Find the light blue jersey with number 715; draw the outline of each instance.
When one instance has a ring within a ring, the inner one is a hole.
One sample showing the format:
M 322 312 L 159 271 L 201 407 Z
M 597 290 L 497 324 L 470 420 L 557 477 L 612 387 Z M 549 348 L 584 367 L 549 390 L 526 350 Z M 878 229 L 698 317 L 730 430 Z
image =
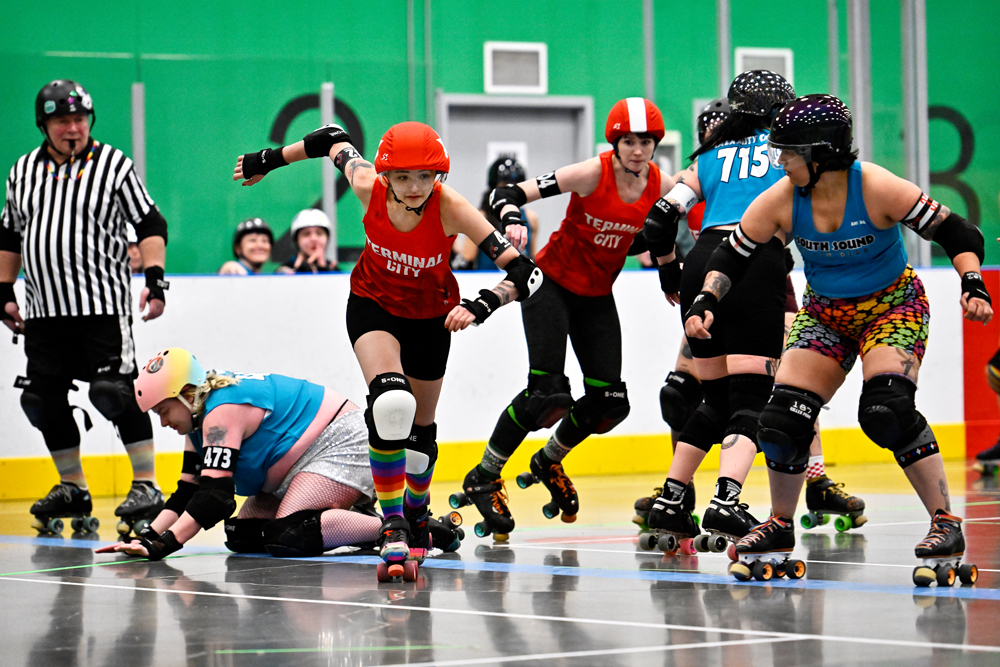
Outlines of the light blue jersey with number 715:
M 744 139 L 724 142 L 698 157 L 698 178 L 706 204 L 701 231 L 718 226 L 738 223 L 748 206 L 757 196 L 784 176 L 784 170 L 772 168 L 767 153 L 768 131 L 764 130 Z

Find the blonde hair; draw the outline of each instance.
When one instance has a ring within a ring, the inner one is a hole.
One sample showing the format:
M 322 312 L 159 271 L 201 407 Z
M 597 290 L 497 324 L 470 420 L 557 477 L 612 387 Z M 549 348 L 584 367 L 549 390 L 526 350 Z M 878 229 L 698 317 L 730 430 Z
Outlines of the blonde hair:
M 190 406 L 193 415 L 199 415 L 203 413 L 205 403 L 209 394 L 214 390 L 239 383 L 239 379 L 231 375 L 216 373 L 213 369 L 207 372 L 205 382 L 197 386 L 189 385 L 181 392 L 185 397 Z

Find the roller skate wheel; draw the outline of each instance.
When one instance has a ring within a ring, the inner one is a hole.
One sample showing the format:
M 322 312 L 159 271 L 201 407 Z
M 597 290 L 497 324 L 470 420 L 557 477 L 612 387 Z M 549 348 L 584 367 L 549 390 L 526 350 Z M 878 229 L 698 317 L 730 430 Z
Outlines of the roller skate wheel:
M 491 534 L 491 530 L 488 525 L 484 522 L 479 522 L 475 525 L 474 530 L 476 536 L 481 538 L 486 537 Z
M 46 529 L 50 532 L 54 534 L 59 534 L 63 531 L 64 527 L 64 523 L 61 519 L 57 518 L 51 518 L 46 524 Z
M 729 569 L 729 573 L 733 575 L 738 581 L 749 581 L 752 576 L 751 570 L 743 563 L 739 562 L 730 563 Z
M 524 472 L 516 476 L 516 482 L 519 488 L 526 489 L 533 485 L 535 481 L 533 474 L 530 472 Z
M 388 572 L 388 567 L 385 562 L 379 562 L 377 565 L 377 581 L 380 583 L 391 581 L 391 577 Z
M 458 509 L 468 504 L 466 495 L 462 492 L 458 492 L 449 496 L 449 505 L 454 509 Z
M 787 578 L 795 580 L 803 578 L 806 572 L 806 565 L 802 560 L 788 560 L 784 568 Z
M 855 528 L 861 527 L 863 525 L 868 522 L 868 517 L 862 514 L 855 517 L 853 517 L 852 521 Z
M 800 520 L 800 524 L 802 528 L 808 530 L 812 528 L 817 525 L 819 520 L 817 516 L 811 512 L 802 516 Z
M 417 580 L 418 570 L 418 562 L 410 560 L 403 563 L 401 575 L 404 581 L 409 582 L 413 582 Z
M 937 568 L 936 579 L 939 587 L 949 587 L 953 586 L 956 580 L 956 573 L 953 567 L 945 565 Z
M 842 515 L 837 517 L 834 523 L 835 527 L 837 531 L 842 533 L 847 531 L 853 527 L 853 523 L 850 517 L 846 515 Z
M 544 505 L 542 509 L 543 515 L 548 519 L 552 519 L 559 515 L 560 511 L 557 503 L 553 501 Z
M 677 538 L 672 533 L 664 533 L 658 537 L 656 545 L 662 552 L 667 553 L 676 552 L 679 546 Z
M 458 511 L 454 511 L 449 513 L 443 518 L 442 523 L 446 523 L 456 528 L 462 525 L 463 521 L 462 515 Z
M 461 541 L 465 539 L 465 530 L 459 527 L 455 531 L 459 541 Z
M 651 551 L 657 543 L 657 535 L 653 533 L 641 533 L 638 539 L 638 546 L 644 551 Z
M 695 514 L 692 514 L 692 519 L 695 525 L 695 526 L 700 528 L 700 519 L 699 515 Z
M 821 516 L 820 514 L 820 519 L 819 524 L 822 525 L 827 525 L 830 521 L 830 515 L 826 514 L 822 514 Z
M 728 541 L 724 536 L 717 535 L 709 538 L 708 544 L 711 551 L 715 553 L 720 553 L 727 550 Z
M 751 571 L 753 578 L 759 581 L 767 581 L 771 580 L 775 572 L 774 567 L 770 562 L 759 560 L 754 563 Z
M 427 555 L 427 549 L 414 547 L 411 547 L 407 558 L 407 562 L 412 562 L 420 565 L 425 559 Z
M 936 580 L 936 573 L 931 568 L 924 566 L 917 566 L 913 572 L 913 582 L 916 586 L 923 587 L 928 587 Z
M 122 520 L 117 523 L 116 528 L 117 532 L 122 536 L 127 536 L 131 531 L 131 527 L 128 523 Z
M 563 513 L 561 516 L 561 521 L 564 523 L 574 523 L 577 519 L 577 514 L 569 514 Z
M 395 562 L 387 565 L 387 573 L 390 578 L 398 578 L 403 576 L 404 570 L 404 566 L 406 561 L 402 562 L 404 563 Z
M 136 535 L 138 535 L 149 527 L 151 523 L 148 519 L 141 519 L 135 523 L 133 527 Z
M 494 542 L 505 543 L 509 541 L 509 533 L 494 533 Z
M 727 550 L 727 555 L 731 561 L 738 561 L 738 555 L 736 549 L 736 544 L 731 544 Z
M 86 517 L 84 520 L 84 528 L 87 532 L 96 533 L 100 525 L 100 520 L 96 517 Z
M 972 564 L 961 564 L 958 569 L 958 576 L 962 584 L 969 585 L 975 584 L 978 578 L 978 569 L 976 565 Z
M 45 526 L 36 516 L 31 525 L 35 530 L 41 533 L 47 531 Z
M 692 541 L 692 545 L 696 551 L 701 552 L 709 552 L 708 543 L 708 536 L 703 534 L 695 537 Z
M 693 540 L 689 538 L 685 538 L 680 541 L 680 554 L 688 556 L 695 555 L 697 552 L 693 545 Z
M 79 517 L 73 517 L 70 522 L 71 528 L 74 533 L 82 531 L 83 525 L 83 519 Z

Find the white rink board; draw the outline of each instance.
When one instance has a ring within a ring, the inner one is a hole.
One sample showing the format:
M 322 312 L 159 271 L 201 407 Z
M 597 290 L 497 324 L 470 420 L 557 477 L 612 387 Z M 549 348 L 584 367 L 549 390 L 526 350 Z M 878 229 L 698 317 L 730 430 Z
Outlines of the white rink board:
M 156 321 L 133 323 L 137 352 L 141 365 L 159 349 L 176 345 L 191 350 L 205 366 L 244 372 L 273 372 L 306 379 L 335 388 L 363 406 L 367 390 L 346 334 L 345 312 L 350 276 L 262 276 L 258 277 L 172 276 L 165 314 Z M 528 362 L 518 305 L 500 309 L 484 326 L 453 334 L 450 360 L 437 415 L 440 442 L 486 441 L 500 412 L 526 383 Z M 660 414 L 657 394 L 668 371 L 672 369 L 682 335 L 678 311 L 663 300 L 654 270 L 622 272 L 614 288 L 623 330 L 623 378 L 627 383 L 632 409 L 629 418 L 614 431 L 614 435 L 666 433 Z M 920 273 L 932 303 L 931 339 L 921 374 L 917 405 L 931 424 L 956 423 L 963 421 L 962 320 L 958 304 L 959 278 L 952 269 L 923 269 Z M 41 434 L 29 424 L 19 405 L 20 391 L 12 387 L 15 377 L 25 372 L 23 342 L 15 347 L 2 333 L 0 360 L 0 458 L 47 456 Z M 123 451 L 111 425 L 87 401 L 87 384 L 78 382 L 80 392 L 71 392 L 69 401 L 89 410 L 95 427 L 83 435 L 83 454 L 117 454 Z M 857 427 L 857 401 L 862 381 L 858 366 L 822 416 L 823 428 Z M 464 295 L 495 285 L 503 273 L 470 272 L 457 274 Z M 161 428 L 154 418 L 156 447 L 160 451 L 180 451 L 184 442 L 175 432 Z M 576 396 L 582 394 L 582 378 L 570 345 L 566 369 Z M 802 271 L 792 274 L 800 299 L 805 280 Z M 143 280 L 133 280 L 133 304 L 137 304 Z M 15 286 L 20 304 L 24 303 L 23 279 Z

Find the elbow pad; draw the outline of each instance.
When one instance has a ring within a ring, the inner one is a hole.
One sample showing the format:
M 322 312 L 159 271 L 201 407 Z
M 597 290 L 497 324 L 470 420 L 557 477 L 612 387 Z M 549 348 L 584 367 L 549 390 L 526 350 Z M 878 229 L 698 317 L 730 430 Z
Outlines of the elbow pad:
M 643 227 L 643 234 L 648 248 L 652 256 L 657 257 L 669 255 L 673 251 L 678 228 L 678 222 L 681 216 L 680 211 L 670 202 L 660 197 L 648 212 Z
M 341 126 L 334 124 L 330 124 L 315 130 L 303 137 L 304 147 L 306 154 L 309 158 L 317 158 L 326 157 L 335 144 L 343 142 L 353 143 L 349 135 Z
M 171 510 L 179 516 L 184 513 L 190 501 L 199 488 L 198 484 L 181 480 L 178 483 L 177 489 L 164 504 L 164 510 Z
M 504 186 L 497 188 L 490 193 L 489 204 L 496 219 L 500 221 L 504 230 L 508 224 L 522 224 L 520 211 L 516 212 L 510 212 L 506 217 L 502 216 L 502 211 L 505 206 L 510 205 L 516 206 L 519 209 L 527 203 L 526 193 L 517 184 L 510 186 Z
M 236 511 L 235 492 L 235 483 L 232 477 L 210 477 L 203 475 L 199 479 L 198 489 L 194 493 L 186 508 L 187 513 L 204 529 L 208 529 L 231 516 Z
M 981 265 L 984 260 L 984 237 L 981 230 L 958 214 L 952 213 L 944 219 L 934 234 L 933 240 L 941 246 L 952 260 L 956 256 L 965 252 L 971 252 L 975 253 Z
M 725 275 L 730 281 L 733 286 L 742 279 L 749 267 L 752 260 L 752 256 L 758 245 L 743 233 L 741 227 L 737 226 L 730 236 L 723 240 L 719 246 L 710 257 L 705 269 L 705 275 L 714 271 Z
M 504 267 L 507 272 L 505 279 L 511 282 L 518 291 L 517 301 L 523 301 L 531 296 L 541 285 L 543 281 L 543 275 L 532 260 L 522 255 L 518 255 Z
M 167 225 L 166 221 L 156 206 L 154 204 L 149 211 L 135 228 L 136 237 L 140 242 L 146 238 L 153 236 L 159 236 L 163 238 L 165 246 L 168 241 Z

